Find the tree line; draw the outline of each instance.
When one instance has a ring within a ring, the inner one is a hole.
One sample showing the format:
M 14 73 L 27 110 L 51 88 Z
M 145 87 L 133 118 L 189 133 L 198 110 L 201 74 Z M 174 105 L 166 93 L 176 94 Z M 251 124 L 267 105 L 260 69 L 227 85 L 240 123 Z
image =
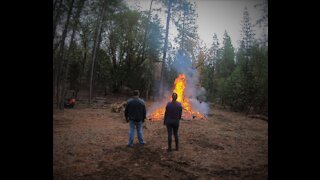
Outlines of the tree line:
M 150 0 L 150 5 L 148 11 L 131 10 L 123 0 L 54 0 L 53 5 L 53 99 L 55 107 L 63 109 L 63 102 L 67 95 L 68 90 L 75 90 L 76 94 L 81 91 L 88 91 L 88 103 L 91 104 L 93 99 L 100 94 L 119 93 L 123 92 L 127 89 L 139 89 L 145 98 L 158 95 L 164 84 L 172 85 L 177 73 L 172 67 L 177 52 L 182 51 L 191 60 L 193 65 L 200 73 L 200 85 L 207 89 L 207 100 L 229 106 L 235 111 L 253 111 L 261 113 L 267 113 L 268 95 L 267 70 L 267 39 L 259 40 L 255 39 L 249 14 L 245 8 L 242 26 L 242 39 L 239 47 L 236 51 L 226 30 L 224 34 L 222 46 L 220 46 L 217 35 L 213 33 L 213 42 L 210 48 L 205 47 L 198 35 L 196 21 L 196 3 L 192 3 L 186 0 Z M 178 34 L 172 43 L 168 39 L 169 30 L 176 27 Z M 166 14 L 166 25 L 162 27 L 158 13 L 162 9 Z M 267 15 L 254 25 L 266 26 Z M 153 8 L 155 4 L 161 5 L 160 9 Z M 267 2 L 259 7 L 267 8 Z M 173 22 L 174 27 L 169 27 L 169 22 Z

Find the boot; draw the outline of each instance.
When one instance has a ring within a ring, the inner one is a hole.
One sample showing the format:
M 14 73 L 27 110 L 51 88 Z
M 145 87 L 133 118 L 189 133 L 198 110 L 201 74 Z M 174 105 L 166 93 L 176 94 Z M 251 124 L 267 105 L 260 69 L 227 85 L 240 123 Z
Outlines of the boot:
M 179 145 L 180 144 L 176 143 L 176 149 L 174 150 L 178 151 L 179 149 Z

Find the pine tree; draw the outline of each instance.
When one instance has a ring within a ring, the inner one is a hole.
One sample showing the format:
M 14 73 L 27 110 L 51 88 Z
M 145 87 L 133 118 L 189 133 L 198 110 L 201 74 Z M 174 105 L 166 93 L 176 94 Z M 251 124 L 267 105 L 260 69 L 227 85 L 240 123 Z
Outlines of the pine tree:
M 234 48 L 231 42 L 231 39 L 226 30 L 224 33 L 223 42 L 223 46 L 221 49 L 221 59 L 218 60 L 217 68 L 217 72 L 219 77 L 226 78 L 231 75 L 235 67 L 235 63 L 234 59 L 235 57 Z
M 196 20 L 198 16 L 196 13 L 196 4 L 184 0 L 179 3 L 175 10 L 176 11 L 174 19 L 178 32 L 178 34 L 175 40 L 179 45 L 179 48 L 182 52 L 190 57 L 190 56 L 194 57 L 194 51 L 198 36 L 197 35 L 197 29 Z

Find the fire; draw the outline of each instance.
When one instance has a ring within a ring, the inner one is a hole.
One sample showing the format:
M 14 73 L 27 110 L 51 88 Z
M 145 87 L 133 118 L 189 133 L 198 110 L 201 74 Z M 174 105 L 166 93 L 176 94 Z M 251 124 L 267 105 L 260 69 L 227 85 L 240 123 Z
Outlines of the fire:
M 179 74 L 179 76 L 175 79 L 173 92 L 177 93 L 178 96 L 177 101 L 181 103 L 183 108 L 182 118 L 186 119 L 196 118 L 205 119 L 205 116 L 199 112 L 196 112 L 191 109 L 190 101 L 189 101 L 188 97 L 185 96 L 185 89 L 187 84 L 186 80 L 186 76 L 183 74 Z M 151 114 L 149 118 L 150 118 L 153 120 L 159 120 L 163 119 L 165 111 L 165 108 L 166 104 L 164 104 L 163 107 L 157 109 L 152 113 Z M 172 100 L 172 98 L 169 99 Z
M 189 111 L 191 110 L 189 100 L 186 98 L 185 97 L 184 93 L 186 85 L 186 79 L 184 74 L 180 74 L 175 80 L 174 84 L 174 88 L 173 92 L 177 93 L 178 96 L 177 101 L 180 102 L 185 110 Z

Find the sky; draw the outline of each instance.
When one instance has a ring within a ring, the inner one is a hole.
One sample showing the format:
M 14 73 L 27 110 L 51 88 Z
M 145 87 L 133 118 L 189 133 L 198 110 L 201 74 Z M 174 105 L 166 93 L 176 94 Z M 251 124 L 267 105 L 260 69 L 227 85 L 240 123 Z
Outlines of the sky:
M 255 24 L 256 20 L 262 18 L 262 13 L 260 9 L 253 7 L 257 4 L 261 4 L 261 0 L 190 0 L 190 2 L 196 2 L 197 6 L 196 11 L 198 15 L 197 21 L 198 29 L 198 33 L 201 39 L 207 47 L 211 47 L 213 34 L 216 33 L 220 44 L 222 44 L 223 36 L 225 29 L 231 38 L 233 46 L 238 49 L 240 38 L 241 30 L 241 20 L 242 22 L 244 8 L 247 7 L 252 24 Z M 130 7 L 135 9 L 144 10 L 148 10 L 150 5 L 151 0 L 125 0 Z M 173 41 L 174 37 L 177 35 L 177 31 L 172 23 L 170 23 L 169 40 Z M 160 14 L 158 11 L 158 14 L 161 19 L 163 27 L 165 28 L 166 15 L 163 8 L 163 10 Z M 254 30 L 257 38 L 259 38 L 262 30 L 256 27 Z M 160 4 L 153 3 L 153 8 L 160 7 Z

